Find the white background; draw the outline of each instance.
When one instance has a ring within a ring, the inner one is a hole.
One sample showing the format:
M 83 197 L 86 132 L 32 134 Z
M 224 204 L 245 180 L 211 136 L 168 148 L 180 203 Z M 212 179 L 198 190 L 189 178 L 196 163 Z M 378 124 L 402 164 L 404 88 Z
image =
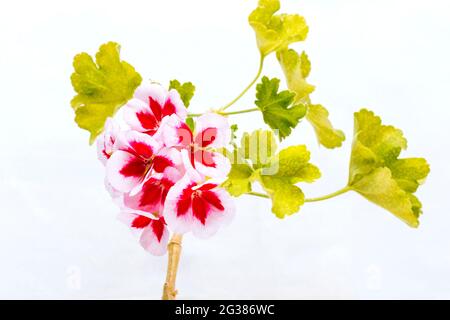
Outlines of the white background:
M 347 139 L 343 148 L 334 151 L 318 147 L 311 128 L 303 122 L 285 144 L 306 143 L 313 153 L 313 161 L 322 169 L 323 177 L 313 185 L 303 186 L 307 196 L 312 197 L 335 191 L 346 183 L 354 111 L 362 107 L 372 108 L 385 122 L 402 128 L 409 141 L 409 148 L 405 155 L 427 157 L 433 170 L 418 194 L 425 206 L 419 230 L 411 229 L 390 214 L 355 194 L 347 194 L 329 201 L 305 205 L 300 213 L 281 221 L 271 214 L 269 201 L 249 197 L 237 199 L 238 212 L 232 224 L 209 240 L 200 240 L 188 235 L 185 239 L 178 281 L 181 298 L 450 298 L 449 118 L 450 114 L 450 1 L 350 0 L 283 0 L 283 11 L 302 13 L 311 29 L 307 41 L 295 47 L 308 52 L 312 61 L 311 82 L 318 87 L 312 98 L 330 109 L 332 122 L 347 133 Z M 88 146 L 88 134 L 75 126 L 69 102 L 73 94 L 70 82 L 72 56 L 82 51 L 94 54 L 100 44 L 112 40 L 122 43 L 122 57 L 136 67 L 143 77 L 166 83 L 173 78 L 194 82 L 198 88 L 191 110 L 200 111 L 220 106 L 232 98 L 246 85 L 256 72 L 258 55 L 252 30 L 247 24 L 247 16 L 257 1 L 166 0 L 162 1 L 19 1 L 0 2 L 0 149 L 0 298 L 126 298 L 159 299 L 165 274 L 166 257 L 154 257 L 143 251 L 128 229 L 115 219 L 117 209 L 103 187 L 103 168 L 96 158 L 95 149 Z M 235 119 L 243 130 L 264 126 L 258 113 Z M 264 75 L 283 77 L 272 55 L 267 60 Z M 235 109 L 250 107 L 255 97 L 251 94 L 237 104 Z

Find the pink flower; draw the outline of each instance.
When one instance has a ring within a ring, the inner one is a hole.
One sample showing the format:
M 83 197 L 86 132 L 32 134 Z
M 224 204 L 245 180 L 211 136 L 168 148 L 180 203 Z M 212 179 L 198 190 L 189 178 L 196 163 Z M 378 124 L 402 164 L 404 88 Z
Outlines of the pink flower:
M 98 159 L 105 165 L 108 160 L 112 154 L 114 150 L 114 146 L 117 136 L 120 131 L 120 127 L 112 118 L 108 118 L 106 121 L 104 130 L 103 134 L 98 137 L 97 142 L 97 149 Z
M 164 122 L 161 133 L 162 139 L 167 146 L 182 149 L 186 149 L 188 152 L 189 160 L 193 168 L 205 176 L 216 178 L 225 178 L 231 167 L 228 159 L 221 154 L 215 151 L 216 148 L 224 147 L 230 142 L 231 136 L 230 128 L 226 118 L 214 113 L 210 113 L 202 115 L 198 118 L 195 124 L 195 133 L 182 120 L 175 116 L 167 117 Z
M 132 209 L 144 211 L 150 213 L 162 213 L 167 194 L 172 187 L 175 183 L 175 181 L 167 177 L 153 177 L 153 176 L 146 180 L 143 184 L 140 190 L 137 194 L 133 195 L 127 194 L 124 197 L 124 206 Z
M 151 135 L 153 135 L 157 133 L 165 116 L 176 115 L 181 119 L 186 119 L 187 111 L 177 91 L 173 90 L 167 91 L 165 88 L 158 84 L 152 83 L 142 83 L 136 90 L 133 97 L 124 108 L 124 119 L 131 129 Z
M 228 193 L 217 184 L 212 182 L 201 183 L 187 174 L 172 187 L 167 195 L 163 215 L 172 231 L 176 233 L 185 233 L 191 231 L 197 236 L 202 237 L 208 237 L 214 234 L 222 224 L 227 223 L 234 215 L 235 208 L 233 201 Z
M 133 213 L 123 212 L 119 215 L 119 219 L 131 228 L 140 232 L 140 243 L 143 248 L 152 254 L 160 256 L 165 254 L 167 250 L 167 246 L 169 239 L 169 232 L 163 217 L 150 218 L 144 215 Z
M 148 135 L 134 131 L 127 131 L 120 134 L 115 144 L 116 151 L 113 152 L 106 164 L 107 177 L 108 181 L 114 189 L 123 192 L 129 192 L 142 185 L 151 174 L 164 172 L 169 168 L 175 168 L 179 163 L 179 152 L 174 149 L 165 148 L 156 140 L 152 137 Z

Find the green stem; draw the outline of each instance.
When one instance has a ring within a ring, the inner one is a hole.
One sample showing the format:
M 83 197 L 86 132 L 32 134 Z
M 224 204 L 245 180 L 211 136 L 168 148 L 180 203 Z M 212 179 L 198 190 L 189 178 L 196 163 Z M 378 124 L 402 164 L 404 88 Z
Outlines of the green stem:
M 303 201 L 306 203 L 307 202 L 316 202 L 325 200 L 330 199 L 334 197 L 338 196 L 347 192 L 351 190 L 351 188 L 347 186 L 337 191 L 324 196 L 319 197 L 315 198 L 307 198 Z M 269 198 L 269 196 L 267 194 L 255 192 L 249 192 L 245 194 L 264 198 Z
M 253 112 L 257 111 L 261 111 L 260 110 L 259 108 L 249 108 L 251 109 L 247 109 L 229 112 L 223 112 L 219 110 L 215 111 L 210 111 L 213 112 L 214 112 L 223 116 L 235 115 Z M 205 113 L 189 113 L 188 116 L 191 117 L 198 117 L 204 114 Z
M 219 114 L 224 116 L 235 115 L 240 114 L 253 112 L 261 110 L 258 108 L 252 108 L 250 109 L 246 109 L 237 111 L 227 112 L 219 112 Z
M 255 192 L 248 192 L 245 194 L 255 196 L 263 198 L 268 198 L 270 197 L 266 194 Z
M 319 197 L 315 198 L 307 198 L 306 197 L 305 202 L 316 202 L 325 200 L 330 199 L 334 197 L 338 196 L 347 192 L 351 190 L 351 188 L 347 186 L 337 191 L 324 196 Z
M 188 117 L 198 117 L 204 114 L 205 113 L 190 113 L 189 112 Z
M 228 108 L 240 99 L 256 82 L 259 78 L 262 72 L 263 68 L 264 58 L 262 54 L 260 57 L 259 69 L 255 77 L 250 83 L 237 97 L 227 104 L 218 110 L 222 111 L 221 112 L 227 109 Z

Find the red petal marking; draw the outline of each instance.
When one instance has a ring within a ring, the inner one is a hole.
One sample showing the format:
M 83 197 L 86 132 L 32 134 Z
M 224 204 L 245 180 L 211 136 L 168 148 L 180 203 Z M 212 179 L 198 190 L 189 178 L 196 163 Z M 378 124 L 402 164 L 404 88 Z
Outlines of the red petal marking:
M 191 188 L 195 186 L 195 183 L 193 183 L 189 185 L 182 191 L 181 195 L 178 200 L 177 205 L 177 216 L 181 216 L 186 214 L 191 205 L 191 199 L 193 191 Z
M 198 188 L 198 190 L 205 191 L 210 190 L 218 186 L 217 184 L 211 183 L 207 183 Z
M 193 141 L 193 135 L 191 130 L 187 124 L 183 123 L 181 123 L 180 127 L 177 128 L 177 134 L 179 138 L 179 143 L 183 146 L 189 146 Z
M 132 222 L 131 226 L 135 228 L 139 228 L 140 229 L 144 228 L 149 225 L 152 220 L 152 219 L 149 218 L 141 215 L 138 215 Z
M 132 153 L 139 157 L 143 158 L 144 159 L 150 159 L 153 155 L 153 151 L 152 147 L 145 143 L 140 141 L 134 141 L 130 142 L 130 145 L 133 150 Z
M 164 177 L 161 181 L 162 190 L 161 199 L 161 203 L 164 203 L 166 199 L 167 194 L 170 189 L 174 184 L 175 183 L 170 180 L 165 178 Z
M 165 102 L 165 104 L 162 110 L 163 117 L 166 116 L 171 115 L 175 113 L 176 113 L 176 108 L 174 104 L 173 103 L 170 98 Z
M 192 167 L 195 168 L 195 150 L 194 146 L 190 146 L 189 149 L 189 156 Z
M 102 151 L 103 155 L 107 158 L 105 159 L 109 159 L 111 156 L 111 154 L 107 153 L 105 149 L 103 149 Z
M 204 191 L 201 193 L 201 197 L 207 202 L 219 210 L 223 212 L 224 208 L 221 201 L 217 195 L 214 192 L 210 191 Z
M 160 121 L 162 118 L 161 114 L 162 110 L 162 107 L 157 100 L 152 98 L 153 97 L 149 97 L 149 106 L 152 111 L 156 121 Z
M 217 128 L 216 128 L 208 127 L 210 128 L 206 128 L 195 137 L 195 144 L 196 144 L 201 147 L 205 147 L 209 145 L 214 142 L 217 136 Z
M 205 225 L 207 214 L 208 209 L 208 205 L 204 199 L 198 195 L 194 195 L 193 199 L 192 200 L 192 209 L 194 217 L 198 219 L 203 225 Z
M 163 217 L 160 218 L 160 219 L 152 221 L 151 226 L 152 230 L 156 237 L 160 243 L 164 232 L 165 226 L 165 221 Z
M 158 123 L 154 115 L 151 114 L 147 112 L 138 112 L 136 115 L 138 120 L 143 128 L 147 130 L 154 130 L 157 126 Z
M 139 200 L 139 204 L 142 208 L 143 207 L 150 205 L 155 205 L 161 202 L 161 195 L 162 191 L 159 182 L 159 180 L 152 178 L 145 182 L 145 183 L 142 188 L 142 192 L 141 196 Z
M 150 205 L 164 204 L 168 192 L 175 183 L 169 180 L 170 179 L 162 178 L 161 180 L 153 178 L 151 178 L 146 182 L 145 182 L 142 188 L 142 193 L 139 202 L 140 206 L 143 207 Z
M 206 166 L 211 167 L 216 167 L 216 165 L 213 158 L 213 153 L 208 151 L 200 150 L 196 150 L 194 153 L 194 155 L 195 161 L 199 162 Z
M 122 168 L 120 171 L 120 174 L 126 177 L 142 177 L 145 173 L 147 170 L 147 166 L 145 162 L 141 159 L 137 157 L 132 157 Z
M 160 173 L 164 172 L 165 169 L 170 166 L 174 166 L 173 162 L 169 159 L 165 157 L 161 156 L 155 156 L 153 160 L 153 167 L 155 171 L 155 172 Z
M 109 138 L 110 144 L 112 147 L 114 145 L 115 141 L 115 137 L 112 136 L 112 134 Z

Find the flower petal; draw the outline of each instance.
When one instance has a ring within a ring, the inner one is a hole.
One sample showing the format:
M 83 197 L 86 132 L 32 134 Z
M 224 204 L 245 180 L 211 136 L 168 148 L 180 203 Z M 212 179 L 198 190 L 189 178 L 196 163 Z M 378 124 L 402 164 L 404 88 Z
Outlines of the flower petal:
M 204 176 L 193 167 L 192 163 L 191 154 L 188 150 L 184 149 L 181 152 L 182 163 L 183 163 L 185 173 L 187 174 L 192 181 L 201 182 L 204 178 Z
M 150 97 L 157 103 L 161 106 L 163 106 L 166 100 L 168 93 L 166 89 L 162 86 L 160 84 L 148 82 L 149 81 L 144 81 L 135 91 L 134 98 L 138 99 L 142 101 L 149 107 Z
M 175 233 L 183 234 L 191 230 L 193 221 L 190 198 L 190 194 L 188 194 L 196 183 L 186 174 L 183 178 L 176 183 L 170 190 L 167 195 L 163 213 L 165 219 L 171 230 Z M 189 196 L 189 198 L 185 197 Z
M 160 178 L 150 177 L 142 186 L 140 191 L 136 195 L 126 194 L 124 197 L 124 205 L 129 208 L 153 213 L 162 213 L 164 203 L 166 199 L 167 194 L 172 186 L 176 183 L 175 182 L 165 177 Z
M 230 160 L 221 154 L 216 152 L 202 151 L 195 151 L 195 169 L 201 174 L 205 176 L 217 179 L 225 179 L 229 172 L 231 168 Z
M 193 136 L 192 132 L 188 126 L 176 115 L 171 115 L 163 119 L 161 125 L 161 130 L 157 133 L 160 133 L 161 139 L 167 147 L 186 147 L 190 145 L 193 141 Z
M 162 148 L 162 144 L 152 137 L 146 134 L 132 130 L 128 130 L 120 133 L 117 138 L 116 145 L 115 147 L 119 150 L 126 151 L 134 154 L 143 158 L 150 158 L 154 154 L 158 153 L 161 148 Z
M 125 121 L 130 127 L 131 129 L 136 130 L 140 132 L 144 132 L 152 135 L 158 130 L 159 126 L 159 122 L 158 120 L 150 109 L 148 103 L 135 98 L 131 99 L 123 109 L 123 117 Z
M 105 165 L 107 160 L 108 160 L 115 149 L 115 143 L 118 133 L 119 135 L 120 128 L 118 124 L 111 118 L 107 118 L 105 125 L 103 134 L 100 135 L 97 139 L 97 155 L 99 160 Z
M 106 167 L 106 176 L 108 181 L 114 189 L 123 192 L 129 192 L 137 185 L 141 182 L 142 178 L 145 173 L 146 167 L 142 160 L 133 155 L 129 153 L 124 151 L 119 150 L 114 152 L 108 161 Z
M 207 191 L 209 195 L 201 194 L 204 201 L 208 206 L 208 210 L 206 219 L 204 224 L 199 220 L 195 219 L 193 223 L 192 230 L 194 235 L 200 238 L 207 238 L 215 234 L 221 226 L 227 225 L 233 219 L 235 212 L 235 206 L 232 198 L 226 191 L 221 188 L 217 188 L 212 191 Z M 214 195 L 214 200 L 212 199 L 212 195 Z
M 173 89 L 171 89 L 168 94 L 168 96 L 165 103 L 163 114 L 165 116 L 173 114 L 168 112 L 172 111 L 170 110 L 173 108 L 177 116 L 181 118 L 184 121 L 186 118 L 187 114 L 187 110 L 177 90 Z
M 230 142 L 231 138 L 231 131 L 228 122 L 227 118 L 222 116 L 215 113 L 207 113 L 197 118 L 196 125 L 195 131 L 196 131 L 195 141 L 204 141 L 198 145 L 205 144 L 210 147 L 214 147 L 214 148 L 226 146 Z
M 147 251 L 154 255 L 160 256 L 165 254 L 167 250 L 167 246 L 169 241 L 169 232 L 164 222 L 163 218 L 157 220 L 153 220 L 149 226 L 143 230 L 140 239 L 140 243 L 143 248 Z

